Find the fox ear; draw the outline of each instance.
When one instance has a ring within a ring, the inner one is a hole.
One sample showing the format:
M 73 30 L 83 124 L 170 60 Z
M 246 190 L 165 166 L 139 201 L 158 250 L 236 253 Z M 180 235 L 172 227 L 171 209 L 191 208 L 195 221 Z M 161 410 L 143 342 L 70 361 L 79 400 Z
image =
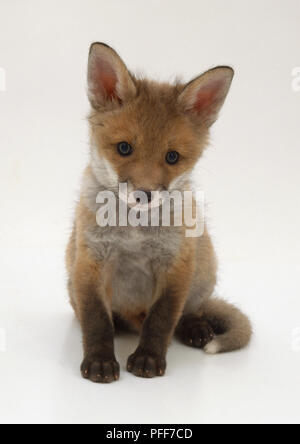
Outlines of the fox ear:
M 92 106 L 96 109 L 115 106 L 119 106 L 136 95 L 136 88 L 132 78 L 124 63 L 116 52 L 111 48 L 105 44 L 101 43 L 95 43 L 91 45 L 90 49 L 88 65 L 88 96 Z
M 231 85 L 234 74 L 233 68 L 227 67 L 217 67 L 203 74 L 186 85 L 179 97 L 179 102 L 183 109 L 188 114 L 199 124 L 209 127 L 217 120 L 218 114 L 225 100 Z

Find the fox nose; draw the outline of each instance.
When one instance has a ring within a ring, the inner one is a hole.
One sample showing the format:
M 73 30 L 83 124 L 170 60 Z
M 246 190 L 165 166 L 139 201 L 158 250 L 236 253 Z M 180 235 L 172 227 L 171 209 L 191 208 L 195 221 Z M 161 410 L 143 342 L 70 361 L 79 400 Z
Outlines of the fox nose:
M 148 201 L 149 204 L 152 200 L 152 192 L 148 190 L 140 190 L 146 194 Z

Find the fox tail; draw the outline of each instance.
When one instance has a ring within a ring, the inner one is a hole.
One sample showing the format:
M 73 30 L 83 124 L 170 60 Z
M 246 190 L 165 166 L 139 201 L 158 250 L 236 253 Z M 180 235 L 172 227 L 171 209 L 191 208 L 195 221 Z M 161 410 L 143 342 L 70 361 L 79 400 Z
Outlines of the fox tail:
M 205 302 L 202 308 L 203 312 L 203 316 L 211 325 L 216 335 L 214 339 L 204 348 L 205 352 L 209 354 L 228 352 L 240 349 L 246 346 L 250 341 L 252 334 L 252 327 L 248 317 L 233 305 L 226 302 L 220 299 L 213 298 Z

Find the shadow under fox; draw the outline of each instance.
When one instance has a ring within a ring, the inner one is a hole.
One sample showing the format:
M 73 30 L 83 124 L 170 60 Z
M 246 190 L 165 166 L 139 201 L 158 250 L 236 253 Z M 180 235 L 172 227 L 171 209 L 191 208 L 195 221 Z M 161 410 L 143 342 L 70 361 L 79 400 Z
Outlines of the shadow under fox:
M 101 42 L 91 45 L 88 68 L 88 94 L 92 109 L 89 116 L 90 136 L 90 162 L 84 174 L 80 199 L 76 212 L 75 222 L 67 250 L 66 260 L 69 279 L 70 300 L 81 325 L 83 335 L 84 359 L 81 368 L 83 377 L 95 382 L 111 382 L 119 378 L 120 370 L 114 351 L 114 330 L 120 324 L 140 334 L 139 346 L 128 360 L 127 369 L 135 375 L 147 378 L 164 375 L 166 368 L 166 352 L 174 333 L 187 345 L 213 353 L 232 351 L 246 346 L 251 338 L 251 326 L 246 316 L 233 306 L 212 296 L 215 288 L 217 266 L 214 250 L 207 229 L 199 239 L 185 237 L 185 227 L 131 227 L 100 227 L 96 221 L 96 214 L 100 206 L 95 200 L 99 192 L 109 190 L 117 194 L 119 183 L 126 183 L 130 191 L 143 190 L 151 201 L 151 191 L 190 190 L 190 176 L 193 168 L 208 144 L 209 129 L 216 119 L 230 87 L 234 73 L 230 67 L 218 67 L 207 72 L 188 83 L 171 85 L 137 78 L 127 70 L 126 66 L 114 50 Z

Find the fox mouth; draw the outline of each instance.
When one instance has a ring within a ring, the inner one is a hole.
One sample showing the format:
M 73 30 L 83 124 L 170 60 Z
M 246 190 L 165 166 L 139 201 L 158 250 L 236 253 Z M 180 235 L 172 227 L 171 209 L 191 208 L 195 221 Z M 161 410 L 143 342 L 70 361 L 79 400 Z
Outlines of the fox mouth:
M 126 194 L 119 193 L 119 198 L 126 203 L 129 208 L 133 208 L 139 211 L 147 211 L 162 206 L 164 199 L 161 195 L 161 191 L 154 191 L 136 190 Z
M 160 207 L 165 199 L 165 197 L 161 194 L 165 187 L 158 187 L 159 189 L 152 190 L 144 188 L 138 188 L 130 181 L 119 182 L 119 187 L 118 194 L 119 200 L 123 202 L 127 207 L 131 209 L 135 209 L 138 211 L 148 211 Z

